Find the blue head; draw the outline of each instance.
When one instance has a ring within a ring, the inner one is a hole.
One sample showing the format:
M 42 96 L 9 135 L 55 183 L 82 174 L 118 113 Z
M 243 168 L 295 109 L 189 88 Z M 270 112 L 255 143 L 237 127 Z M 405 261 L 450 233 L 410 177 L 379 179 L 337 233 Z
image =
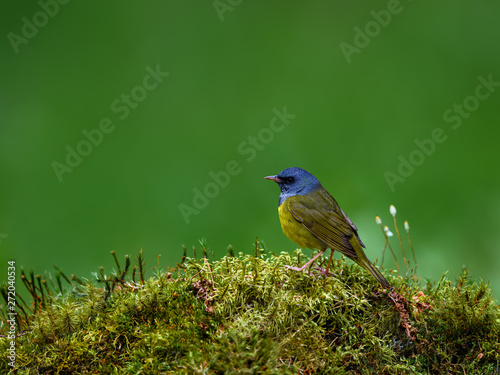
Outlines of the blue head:
M 316 190 L 317 189 L 322 187 L 319 181 L 311 174 L 305 170 L 297 167 L 292 167 L 282 171 L 277 175 L 264 177 L 267 179 L 272 180 L 278 183 L 281 190 L 279 201 L 280 206 L 287 198 L 298 195 L 305 195 Z

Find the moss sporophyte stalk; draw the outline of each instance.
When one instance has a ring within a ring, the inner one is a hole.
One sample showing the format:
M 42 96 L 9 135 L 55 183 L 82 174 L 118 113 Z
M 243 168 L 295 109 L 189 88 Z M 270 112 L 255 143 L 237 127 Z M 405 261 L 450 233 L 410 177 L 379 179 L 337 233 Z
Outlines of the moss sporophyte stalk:
M 35 374 L 40 373 L 113 373 L 117 374 L 236 373 L 284 374 L 288 373 L 399 374 L 494 374 L 499 368 L 500 314 L 492 299 L 488 285 L 473 283 L 465 272 L 453 282 L 443 277 L 437 284 L 430 282 L 423 288 L 416 276 L 405 278 L 395 276 L 394 272 L 384 272 L 387 278 L 398 292 L 383 290 L 370 275 L 358 266 L 341 259 L 331 262 L 332 275 L 327 278 L 287 270 L 282 266 L 303 262 L 303 252 L 272 254 L 257 244 L 256 254 L 223 257 L 219 260 L 186 257 L 175 269 L 159 272 L 148 280 L 126 265 L 105 278 L 98 274 L 98 286 L 88 280 L 62 277 L 57 279 L 71 286 L 72 292 L 63 292 L 44 277 L 25 275 L 27 285 L 36 296 L 33 303 L 20 306 L 15 369 L 8 367 L 4 323 L 0 346 L 2 350 L 1 373 Z
M 202 249 L 190 257 L 185 247 L 181 262 L 171 269 L 156 269 L 154 276 L 147 278 L 142 250 L 134 260 L 127 256 L 121 261 L 112 253 L 117 266 L 110 274 L 101 269 L 94 274 L 94 281 L 67 275 L 57 268 L 54 276 L 21 272 L 21 279 L 32 301 L 26 302 L 17 296 L 16 335 L 16 355 L 14 367 L 10 367 L 7 350 L 10 345 L 5 305 L 1 306 L 2 320 L 0 331 L 0 374 L 218 374 L 229 373 L 293 374 L 500 374 L 500 310 L 493 298 L 488 284 L 472 281 L 466 270 L 454 280 L 448 280 L 445 273 L 438 282 L 420 280 L 411 266 L 404 274 L 390 270 L 380 270 L 393 288 L 383 288 L 367 271 L 345 258 L 332 260 L 328 278 L 313 266 L 301 273 L 286 269 L 284 265 L 301 266 L 309 259 L 301 251 L 273 253 L 257 240 L 249 254 L 235 254 L 232 246 L 228 250 L 229 254 L 216 260 L 202 240 Z M 329 259 L 321 256 L 315 259 L 319 267 L 325 266 Z M 1 294 L 7 298 L 5 284 Z

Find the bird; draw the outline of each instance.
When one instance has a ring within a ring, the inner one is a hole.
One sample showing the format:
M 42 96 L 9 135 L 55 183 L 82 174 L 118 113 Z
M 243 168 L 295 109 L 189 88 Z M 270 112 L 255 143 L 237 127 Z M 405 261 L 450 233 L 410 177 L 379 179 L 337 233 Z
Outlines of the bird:
M 367 257 L 364 251 L 365 246 L 358 235 L 358 229 L 332 196 L 310 172 L 297 167 L 292 167 L 283 170 L 279 174 L 265 177 L 263 178 L 277 182 L 281 191 L 278 204 L 279 217 L 284 234 L 302 248 L 316 249 L 320 251 L 313 258 L 300 268 L 290 266 L 286 267 L 298 271 L 303 271 L 328 249 L 332 249 L 325 273 L 327 277 L 334 250 L 337 250 L 371 273 L 374 278 L 385 288 L 390 288 L 391 285 Z

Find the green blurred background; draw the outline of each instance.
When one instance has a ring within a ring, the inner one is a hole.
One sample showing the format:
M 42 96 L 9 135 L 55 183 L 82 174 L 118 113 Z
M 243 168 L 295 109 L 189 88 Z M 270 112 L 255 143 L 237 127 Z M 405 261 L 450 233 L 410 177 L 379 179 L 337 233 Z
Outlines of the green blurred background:
M 274 252 L 292 251 L 297 247 L 282 234 L 277 213 L 278 186 L 262 178 L 291 166 L 301 166 L 318 177 L 356 224 L 370 259 L 380 258 L 384 240 L 374 219 L 379 214 L 386 225 L 392 222 L 388 205 L 396 205 L 401 226 L 408 219 L 417 256 L 419 277 L 438 279 L 445 270 L 454 278 L 465 265 L 474 278 L 490 281 L 497 300 L 500 296 L 500 177 L 498 171 L 500 87 L 479 88 L 482 99 L 474 99 L 481 78 L 500 83 L 499 2 L 413 1 L 332 2 L 318 1 L 228 1 L 69 2 L 38 1 L 1 4 L 0 171 L 0 280 L 6 280 L 7 260 L 16 259 L 16 266 L 42 273 L 56 263 L 64 272 L 90 278 L 100 265 L 111 271 L 114 265 L 110 250 L 135 256 L 142 247 L 149 267 L 154 267 L 159 253 L 161 267 L 172 266 L 182 257 L 182 243 L 190 248 L 204 237 L 217 258 L 224 255 L 229 244 L 238 252 L 250 252 L 256 235 Z M 71 172 L 63 173 L 60 183 L 52 163 L 66 164 L 67 146 L 75 150 L 86 137 L 81 132 L 94 130 L 108 117 L 114 127 Z M 226 186 L 211 194 L 208 205 L 185 221 L 178 205 L 193 206 L 194 189 L 204 190 L 212 180 L 210 174 L 224 170 L 231 159 L 240 167 Z M 443 129 L 446 139 L 427 155 L 418 154 L 415 140 L 429 139 L 437 127 Z M 390 189 L 385 173 L 397 173 L 401 157 L 421 164 Z M 279 133 L 268 130 L 276 111 L 284 110 L 295 116 Z M 154 80 L 147 80 L 148 68 L 170 74 L 149 91 Z M 461 121 L 442 118 L 447 110 L 458 111 L 456 105 L 466 105 Z M 387 253 L 384 267 L 395 267 Z M 258 144 L 251 146 L 249 137 L 257 137 Z M 342 52 L 349 44 L 352 54 Z M 125 95 L 133 95 L 129 105 Z

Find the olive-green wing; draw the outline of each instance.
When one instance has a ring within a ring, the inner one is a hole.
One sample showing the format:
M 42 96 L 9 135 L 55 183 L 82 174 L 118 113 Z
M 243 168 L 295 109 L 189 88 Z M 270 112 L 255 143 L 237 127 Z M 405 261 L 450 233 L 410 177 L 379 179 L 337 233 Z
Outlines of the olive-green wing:
M 357 254 L 351 243 L 353 235 L 359 240 L 357 233 L 357 229 L 350 219 L 345 214 L 331 195 L 324 190 L 316 190 L 318 191 L 300 197 L 300 199 L 290 199 L 286 202 L 289 206 L 289 210 L 293 217 L 311 232 L 314 236 L 328 245 L 331 249 L 339 251 L 352 259 L 357 259 Z

